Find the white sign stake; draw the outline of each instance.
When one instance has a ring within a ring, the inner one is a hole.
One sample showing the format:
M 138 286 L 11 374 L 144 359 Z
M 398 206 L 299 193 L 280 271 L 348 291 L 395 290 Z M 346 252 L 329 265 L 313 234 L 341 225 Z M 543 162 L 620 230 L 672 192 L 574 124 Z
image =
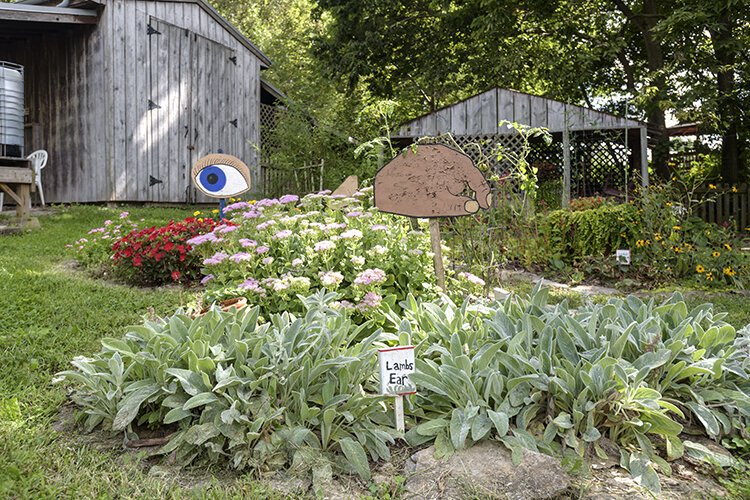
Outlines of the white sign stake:
M 381 394 L 395 396 L 395 403 L 394 407 L 397 430 L 401 432 L 405 430 L 404 420 L 403 395 L 416 394 L 416 387 L 409 378 L 410 374 L 415 372 L 414 346 L 401 346 L 392 348 L 380 349 L 378 355 L 380 370 Z

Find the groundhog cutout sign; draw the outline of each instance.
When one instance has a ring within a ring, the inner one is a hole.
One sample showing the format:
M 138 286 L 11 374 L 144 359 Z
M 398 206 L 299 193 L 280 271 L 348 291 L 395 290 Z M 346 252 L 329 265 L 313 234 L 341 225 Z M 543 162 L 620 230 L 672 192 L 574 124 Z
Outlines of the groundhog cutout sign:
M 480 208 L 487 209 L 491 202 L 490 185 L 470 157 L 445 145 L 431 144 L 418 146 L 416 150 L 408 149 L 393 159 L 379 170 L 375 177 L 374 186 L 374 204 L 380 211 L 411 217 L 427 218 L 465 216 L 476 213 Z M 463 195 L 467 187 L 474 193 L 475 198 Z

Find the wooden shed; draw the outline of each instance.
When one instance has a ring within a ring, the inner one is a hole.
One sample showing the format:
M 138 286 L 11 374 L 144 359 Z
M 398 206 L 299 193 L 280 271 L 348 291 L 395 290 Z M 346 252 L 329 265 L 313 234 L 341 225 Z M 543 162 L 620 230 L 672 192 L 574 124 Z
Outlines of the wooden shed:
M 0 3 L 0 60 L 23 64 L 25 71 L 26 152 L 44 148 L 50 155 L 48 166 L 43 172 L 44 195 L 52 202 L 202 202 L 207 200 L 192 187 L 189 172 L 194 161 L 205 154 L 221 150 L 245 160 L 255 177 L 259 173 L 261 71 L 270 65 L 269 59 L 204 0 L 70 0 L 56 6 L 33 0 L 12 4 Z
M 572 197 L 593 195 L 607 188 L 617 189 L 626 188 L 636 180 L 648 185 L 647 138 L 646 123 L 591 109 L 521 92 L 499 88 L 492 89 L 401 124 L 395 142 L 404 146 L 421 137 L 451 134 L 461 147 L 469 143 L 479 144 L 488 156 L 497 145 L 514 148 L 518 146 L 517 133 L 506 125 L 500 126 L 501 121 L 514 122 L 531 127 L 545 127 L 552 133 L 554 143 L 550 146 L 538 145 L 530 154 L 531 162 L 550 167 L 561 179 L 563 205 Z

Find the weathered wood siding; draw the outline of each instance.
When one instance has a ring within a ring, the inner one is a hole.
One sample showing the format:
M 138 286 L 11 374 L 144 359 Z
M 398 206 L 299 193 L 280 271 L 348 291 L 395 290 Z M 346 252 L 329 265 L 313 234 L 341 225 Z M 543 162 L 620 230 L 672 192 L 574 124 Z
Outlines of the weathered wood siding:
M 433 136 L 448 132 L 454 135 L 494 135 L 506 132 L 507 128 L 498 126 L 499 122 L 505 120 L 535 127 L 546 127 L 552 132 L 560 132 L 566 128 L 571 131 L 606 129 L 637 128 L 645 125 L 636 121 L 562 102 L 505 89 L 494 88 L 487 91 L 413 120 L 402 125 L 399 131 L 399 136 L 406 137 Z
M 27 43 L 12 44 L 0 47 L 0 59 L 17 62 L 25 66 L 25 106 L 27 110 L 27 136 L 26 151 L 30 153 L 37 149 L 46 149 L 49 154 L 48 166 L 41 172 L 46 202 L 74 201 L 79 202 L 101 201 L 109 183 L 105 161 L 105 128 L 103 83 L 104 77 L 101 69 L 105 55 L 100 34 L 94 27 L 86 28 L 77 27 L 62 33 L 42 35 Z
M 201 5 L 192 1 L 102 0 L 104 6 L 98 26 L 72 27 L 63 33 L 40 36 L 29 43 L 0 46 L 0 59 L 25 65 L 25 89 L 29 123 L 36 123 L 27 150 L 46 149 L 51 157 L 42 179 L 48 202 L 136 201 L 141 202 L 210 202 L 191 186 L 190 171 L 193 162 L 204 154 L 220 150 L 243 159 L 259 181 L 260 108 L 260 59 L 212 17 Z M 160 33 L 148 35 L 148 25 Z
M 112 47 L 107 61 L 111 65 L 113 122 L 109 133 L 110 159 L 115 180 L 110 200 L 174 202 L 190 201 L 205 202 L 211 201 L 192 187 L 190 173 L 191 164 L 201 156 L 220 149 L 244 160 L 258 179 L 260 72 L 260 60 L 211 17 L 199 4 L 173 1 L 107 0 L 101 27 Z M 148 25 L 157 31 L 148 36 Z M 149 110 L 149 100 L 155 105 Z

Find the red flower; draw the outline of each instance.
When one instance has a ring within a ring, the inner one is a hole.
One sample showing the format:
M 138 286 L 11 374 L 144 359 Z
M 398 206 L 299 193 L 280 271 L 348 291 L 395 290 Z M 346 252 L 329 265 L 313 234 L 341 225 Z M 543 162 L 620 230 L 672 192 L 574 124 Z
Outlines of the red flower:
M 172 250 L 174 247 L 175 246 L 173 242 L 169 241 L 171 242 L 167 242 L 164 246 L 163 249 L 168 252 Z
M 133 265 L 136 267 L 138 267 L 142 265 L 142 260 L 140 256 L 138 255 L 133 258 Z
M 172 271 L 171 276 L 173 281 L 178 281 L 181 275 L 181 274 L 179 271 L 175 270 L 176 271 Z

